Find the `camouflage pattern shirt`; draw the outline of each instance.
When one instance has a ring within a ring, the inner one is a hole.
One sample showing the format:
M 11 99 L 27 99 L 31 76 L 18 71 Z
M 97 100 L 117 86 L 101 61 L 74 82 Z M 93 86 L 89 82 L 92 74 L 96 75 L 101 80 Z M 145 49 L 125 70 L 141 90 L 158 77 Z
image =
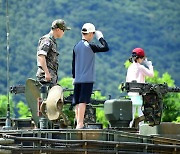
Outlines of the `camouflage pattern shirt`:
M 57 77 L 58 67 L 58 56 L 59 54 L 57 50 L 57 45 L 56 40 L 53 36 L 51 32 L 49 34 L 45 35 L 39 39 L 37 50 L 37 56 L 42 55 L 44 55 L 46 57 L 46 61 L 47 67 L 52 77 L 52 81 L 55 85 L 57 83 L 58 75 Z M 41 65 L 37 57 L 37 63 L 38 69 L 36 75 L 38 80 L 40 81 L 44 81 L 45 79 L 45 73 L 41 66 Z

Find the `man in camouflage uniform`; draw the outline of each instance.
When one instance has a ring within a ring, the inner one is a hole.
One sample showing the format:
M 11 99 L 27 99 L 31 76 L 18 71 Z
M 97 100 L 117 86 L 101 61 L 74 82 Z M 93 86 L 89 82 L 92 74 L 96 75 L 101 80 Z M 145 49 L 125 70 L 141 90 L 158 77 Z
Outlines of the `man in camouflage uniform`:
M 56 19 L 58 20 L 53 21 L 50 32 L 39 39 L 39 41 L 37 51 L 37 63 L 38 69 L 36 74 L 37 78 L 38 81 L 43 82 L 51 82 L 53 86 L 57 84 L 58 76 L 57 74 L 58 70 L 58 56 L 59 54 L 57 50 L 57 46 L 56 39 L 58 38 L 62 38 L 66 30 L 70 30 L 70 28 L 66 26 L 66 25 L 65 21 L 61 19 Z

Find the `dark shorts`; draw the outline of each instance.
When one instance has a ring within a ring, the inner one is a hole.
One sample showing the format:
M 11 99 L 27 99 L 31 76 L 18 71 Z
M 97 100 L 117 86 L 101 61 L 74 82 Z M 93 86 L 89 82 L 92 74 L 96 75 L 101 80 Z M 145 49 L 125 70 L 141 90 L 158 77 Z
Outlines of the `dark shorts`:
M 90 101 L 91 96 L 93 88 L 93 83 L 77 83 L 75 84 L 74 85 L 74 96 L 73 100 L 72 105 L 75 105 L 81 103 L 87 103 L 87 105 Z

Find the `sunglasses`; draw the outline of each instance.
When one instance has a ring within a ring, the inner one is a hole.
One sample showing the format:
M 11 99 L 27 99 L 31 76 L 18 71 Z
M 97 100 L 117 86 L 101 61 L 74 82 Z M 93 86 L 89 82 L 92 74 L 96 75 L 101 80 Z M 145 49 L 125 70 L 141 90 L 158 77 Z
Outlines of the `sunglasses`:
M 63 29 L 59 28 L 64 32 L 65 32 L 65 29 Z

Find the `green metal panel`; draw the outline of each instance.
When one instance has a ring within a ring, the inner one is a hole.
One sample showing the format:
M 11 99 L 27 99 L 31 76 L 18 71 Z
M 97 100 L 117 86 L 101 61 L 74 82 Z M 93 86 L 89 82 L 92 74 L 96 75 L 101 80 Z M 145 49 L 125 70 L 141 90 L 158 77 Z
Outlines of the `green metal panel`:
M 132 119 L 132 102 L 130 100 L 126 99 L 115 99 L 111 100 L 107 100 L 104 104 L 104 110 L 106 118 L 108 119 L 111 125 L 111 127 L 121 127 L 125 126 L 128 127 L 129 123 Z
M 106 117 L 111 120 L 132 120 L 132 102 L 130 100 L 126 99 L 114 99 L 110 100 L 107 100 L 104 104 L 104 109 Z
M 37 127 L 39 122 L 39 117 L 37 115 L 37 103 L 38 99 L 40 96 L 40 86 L 42 86 L 38 83 L 40 82 L 38 82 L 33 79 L 29 79 L 26 81 L 25 92 L 26 100 L 31 111 L 32 115 L 32 117 Z

